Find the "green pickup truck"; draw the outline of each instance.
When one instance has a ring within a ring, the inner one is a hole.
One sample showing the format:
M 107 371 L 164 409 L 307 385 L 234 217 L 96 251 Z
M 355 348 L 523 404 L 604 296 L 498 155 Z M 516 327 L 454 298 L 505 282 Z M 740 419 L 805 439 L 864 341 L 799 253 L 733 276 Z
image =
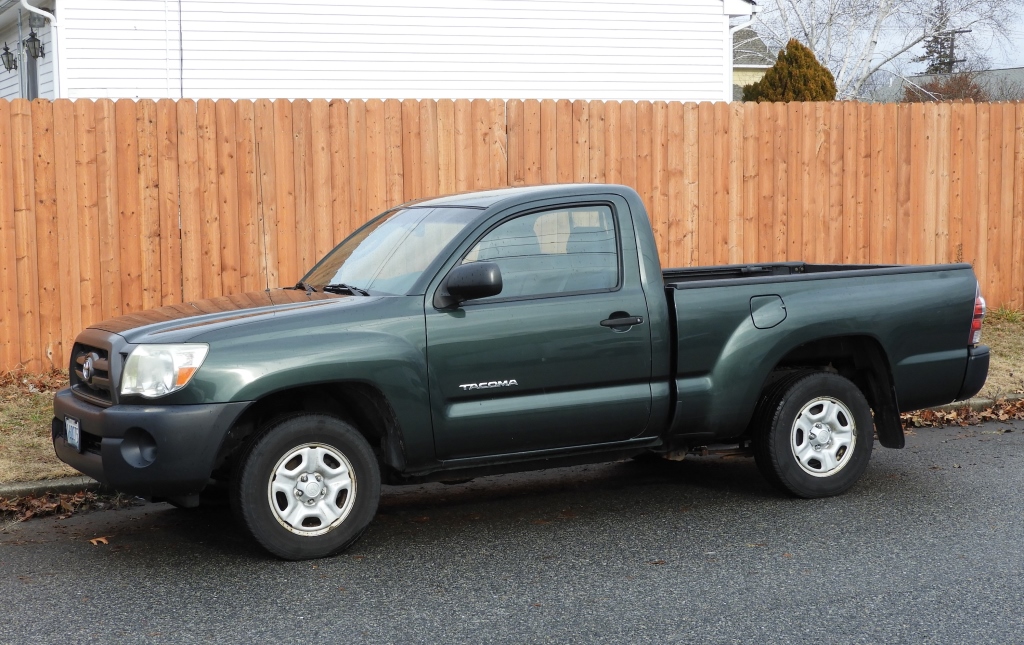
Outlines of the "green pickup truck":
M 565 185 L 485 191 L 411 202 L 380 214 L 331 251 L 295 287 L 220 297 L 126 315 L 92 325 L 76 338 L 70 364 L 70 387 L 55 395 L 52 437 L 56 453 L 65 463 L 121 491 L 190 507 L 210 484 L 225 482 L 237 517 L 257 542 L 279 558 L 302 559 L 338 554 L 360 536 L 376 514 L 381 484 L 460 480 L 482 475 L 654 455 L 677 457 L 710 447 L 750 450 L 766 479 L 793 495 L 810 498 L 840 494 L 855 484 L 867 467 L 875 438 L 886 448 L 905 445 L 899 412 L 966 399 L 979 391 L 988 373 L 988 348 L 979 344 L 984 305 L 971 266 L 827 266 L 796 262 L 662 270 L 645 206 L 632 188 L 611 185 Z

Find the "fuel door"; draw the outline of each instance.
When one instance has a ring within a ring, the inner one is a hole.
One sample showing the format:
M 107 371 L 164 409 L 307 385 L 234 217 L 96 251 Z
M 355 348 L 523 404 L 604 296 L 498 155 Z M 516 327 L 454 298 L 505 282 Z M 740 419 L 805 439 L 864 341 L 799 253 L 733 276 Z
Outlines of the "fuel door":
M 785 304 L 782 298 L 778 295 L 765 295 L 751 297 L 750 302 L 750 308 L 752 321 L 755 327 L 759 329 L 769 329 L 776 326 L 785 320 L 787 316 L 787 312 Z

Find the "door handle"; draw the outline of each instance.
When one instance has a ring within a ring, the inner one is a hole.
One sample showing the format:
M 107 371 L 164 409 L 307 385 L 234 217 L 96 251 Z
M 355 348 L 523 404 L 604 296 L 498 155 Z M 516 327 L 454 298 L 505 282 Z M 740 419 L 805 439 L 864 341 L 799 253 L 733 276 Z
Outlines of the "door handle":
M 642 324 L 644 321 L 644 317 L 634 316 L 627 316 L 629 317 L 610 318 L 600 322 L 600 326 L 611 327 L 624 327 Z

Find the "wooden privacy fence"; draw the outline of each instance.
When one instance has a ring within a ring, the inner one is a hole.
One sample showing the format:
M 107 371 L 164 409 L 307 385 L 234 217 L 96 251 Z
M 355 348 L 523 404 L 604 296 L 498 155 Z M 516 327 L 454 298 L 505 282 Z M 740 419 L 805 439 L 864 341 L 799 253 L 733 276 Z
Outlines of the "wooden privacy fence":
M 385 208 L 414 198 L 483 188 L 566 182 L 613 182 L 636 187 L 650 210 L 663 263 L 674 266 L 791 260 L 837 263 L 912 263 L 973 262 L 992 305 L 1024 306 L 1024 104 L 920 104 L 796 103 L 784 104 L 461 100 L 243 101 L 13 101 L 0 104 L 0 369 L 62 367 L 75 333 L 94 321 L 144 308 L 291 283 L 354 228 Z

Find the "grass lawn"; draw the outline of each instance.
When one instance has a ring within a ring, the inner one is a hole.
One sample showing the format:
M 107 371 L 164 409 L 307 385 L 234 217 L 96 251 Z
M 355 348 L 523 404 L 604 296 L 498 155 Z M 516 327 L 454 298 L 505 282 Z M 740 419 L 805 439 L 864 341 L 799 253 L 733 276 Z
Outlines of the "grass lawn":
M 56 459 L 50 439 L 53 393 L 67 384 L 66 377 L 58 373 L 40 376 L 29 376 L 18 374 L 0 375 L 0 483 L 46 479 L 80 474 Z M 1024 313 L 1006 310 L 993 310 L 986 319 L 983 331 L 983 342 L 992 348 L 992 361 L 987 382 L 979 396 L 997 398 L 1024 393 Z

